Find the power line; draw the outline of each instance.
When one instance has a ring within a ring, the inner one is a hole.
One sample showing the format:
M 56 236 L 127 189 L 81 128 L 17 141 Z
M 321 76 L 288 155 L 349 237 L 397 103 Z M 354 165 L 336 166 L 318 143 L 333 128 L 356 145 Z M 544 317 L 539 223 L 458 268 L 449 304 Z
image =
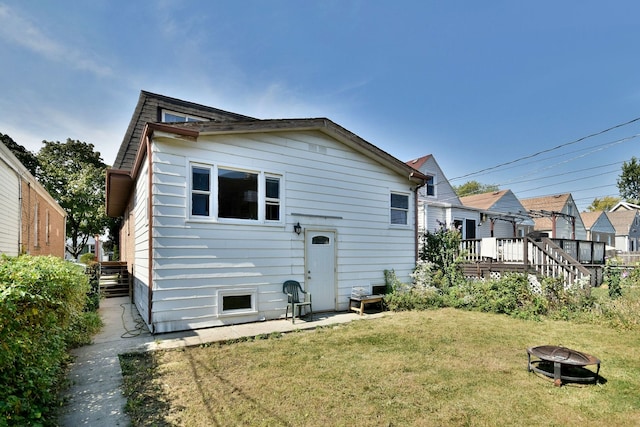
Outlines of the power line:
M 577 139 L 566 143 L 525 156 L 516 159 L 474 172 L 450 179 L 452 181 L 475 175 L 492 170 L 528 159 L 532 158 L 545 153 L 553 151 L 571 145 L 575 144 L 590 138 L 601 135 L 624 126 L 626 126 L 635 122 L 640 121 L 640 117 L 622 123 Z

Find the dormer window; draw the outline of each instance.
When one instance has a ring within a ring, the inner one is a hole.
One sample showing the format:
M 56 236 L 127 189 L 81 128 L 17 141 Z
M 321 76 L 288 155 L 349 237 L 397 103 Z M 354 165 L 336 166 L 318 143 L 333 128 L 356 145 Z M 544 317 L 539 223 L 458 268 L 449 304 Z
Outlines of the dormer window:
M 209 119 L 199 117 L 186 114 L 168 110 L 162 110 L 162 114 L 161 121 L 167 123 L 195 122 L 198 121 L 209 121 Z

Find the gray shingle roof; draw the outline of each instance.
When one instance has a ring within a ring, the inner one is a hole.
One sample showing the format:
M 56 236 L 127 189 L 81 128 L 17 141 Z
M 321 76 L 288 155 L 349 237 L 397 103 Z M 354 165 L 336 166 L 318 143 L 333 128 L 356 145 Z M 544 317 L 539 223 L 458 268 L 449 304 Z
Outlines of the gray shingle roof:
M 145 124 L 160 122 L 163 109 L 194 116 L 205 118 L 211 121 L 219 122 L 258 120 L 251 117 L 238 114 L 203 105 L 145 91 L 141 91 L 139 99 L 124 137 L 113 165 L 113 169 L 132 170 L 140 142 L 141 137 Z

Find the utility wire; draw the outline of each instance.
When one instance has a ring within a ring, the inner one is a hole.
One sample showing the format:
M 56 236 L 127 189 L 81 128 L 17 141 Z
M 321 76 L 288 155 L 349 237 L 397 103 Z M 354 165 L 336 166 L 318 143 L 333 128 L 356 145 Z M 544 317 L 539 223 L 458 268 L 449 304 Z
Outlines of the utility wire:
M 572 145 L 593 137 L 598 136 L 611 131 L 638 121 L 640 121 L 640 117 L 628 121 L 588 135 L 566 143 L 525 156 L 491 167 L 450 179 L 452 181 L 475 175 L 515 163 L 538 156 L 539 155 L 559 149 L 567 146 Z

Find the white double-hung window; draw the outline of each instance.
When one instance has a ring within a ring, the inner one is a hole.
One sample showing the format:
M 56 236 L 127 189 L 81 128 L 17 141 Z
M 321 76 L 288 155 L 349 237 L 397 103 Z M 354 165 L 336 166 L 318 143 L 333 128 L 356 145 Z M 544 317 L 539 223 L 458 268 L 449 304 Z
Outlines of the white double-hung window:
M 260 171 L 255 171 L 222 166 L 193 163 L 190 165 L 191 183 L 190 191 L 191 195 L 190 215 L 191 219 L 201 219 L 241 221 L 279 222 L 281 217 L 281 176 Z
M 409 194 L 398 193 L 392 192 L 390 196 L 390 223 L 393 225 L 408 225 L 409 205 Z

